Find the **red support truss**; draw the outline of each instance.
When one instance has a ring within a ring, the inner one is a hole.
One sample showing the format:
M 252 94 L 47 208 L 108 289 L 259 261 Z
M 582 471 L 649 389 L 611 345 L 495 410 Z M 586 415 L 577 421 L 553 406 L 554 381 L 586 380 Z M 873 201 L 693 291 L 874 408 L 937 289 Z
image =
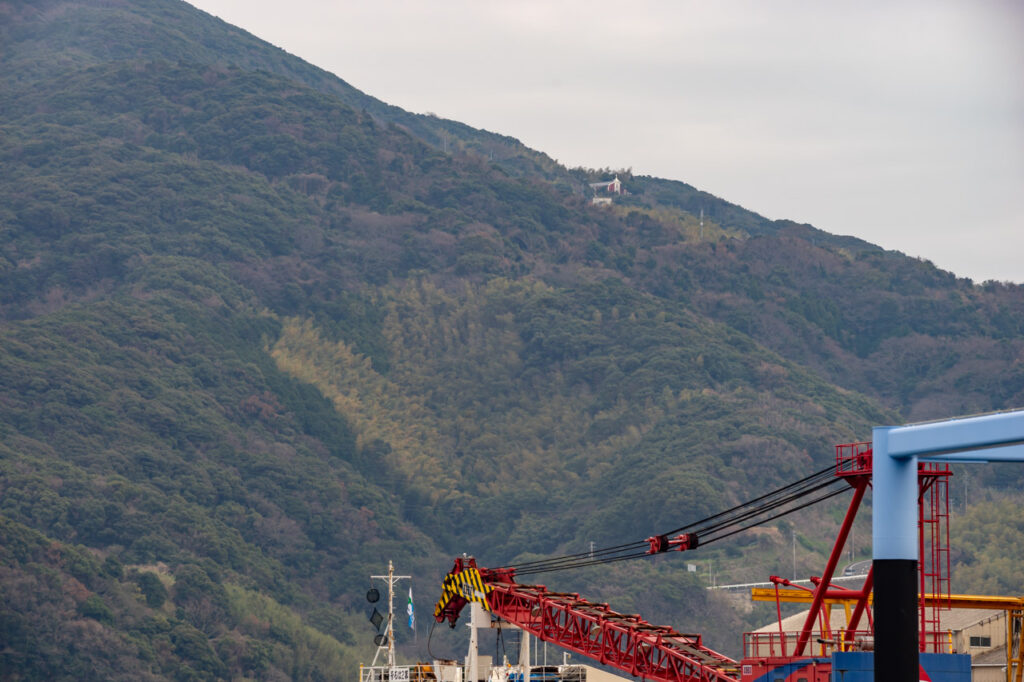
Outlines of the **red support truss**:
M 952 473 L 948 464 L 920 463 L 918 472 L 919 486 L 919 560 L 918 564 L 919 622 L 919 651 L 940 653 L 946 651 L 948 638 L 941 625 L 941 612 L 950 608 L 950 570 L 948 480 Z M 872 451 L 870 442 L 859 442 L 836 446 L 836 475 L 844 478 L 857 490 L 869 483 L 872 472 Z M 850 524 L 857 512 L 861 496 L 858 492 L 851 502 L 840 533 L 829 560 L 825 576 L 814 588 L 814 600 L 800 639 L 801 644 L 808 639 L 822 598 L 839 596 L 848 591 L 835 589 L 828 583 L 837 565 L 838 553 L 842 550 Z M 863 588 L 850 596 L 857 596 L 858 602 L 848 625 L 847 641 L 851 636 L 865 610 L 873 585 L 873 569 L 867 576 Z M 796 652 L 798 656 L 804 652 L 801 645 Z M 926 601 L 925 595 L 933 595 L 932 601 Z
M 950 609 L 950 568 L 948 480 L 951 474 L 948 464 L 928 463 L 920 465 L 922 482 L 919 500 L 919 583 L 918 591 L 921 601 L 919 624 L 920 633 L 919 646 L 921 652 L 943 652 L 947 650 L 948 635 L 941 627 L 941 613 Z M 925 605 L 923 595 L 934 595 L 930 605 Z
M 737 662 L 704 646 L 700 635 L 678 633 L 671 627 L 653 625 L 634 615 L 624 615 L 611 610 L 607 604 L 592 603 L 582 599 L 576 594 L 548 592 L 544 586 L 516 584 L 507 571 L 499 576 L 486 569 L 478 569 L 483 581 L 490 589 L 487 595 L 488 606 L 495 615 L 544 641 L 549 642 L 645 680 L 664 682 L 737 682 L 740 676 Z M 465 568 L 476 568 L 471 558 Z M 451 617 L 450 610 L 437 618 Z

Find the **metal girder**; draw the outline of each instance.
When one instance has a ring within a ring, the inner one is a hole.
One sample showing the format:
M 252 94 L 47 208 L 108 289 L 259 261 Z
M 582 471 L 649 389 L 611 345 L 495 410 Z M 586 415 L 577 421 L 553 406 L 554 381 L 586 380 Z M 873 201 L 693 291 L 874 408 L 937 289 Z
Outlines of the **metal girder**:
M 850 477 L 846 480 L 853 485 L 855 493 L 850 502 L 838 535 L 826 564 L 826 567 L 820 582 L 813 591 L 812 602 L 803 627 L 798 636 L 798 640 L 794 652 L 794 656 L 802 656 L 805 651 L 810 640 L 810 634 L 821 608 L 823 600 L 827 593 L 843 549 L 859 507 L 868 485 L 867 476 Z
M 652 625 L 638 616 L 615 613 L 608 605 L 592 603 L 581 599 L 578 594 L 552 593 L 542 586 L 530 586 L 511 583 L 492 583 L 489 598 L 492 612 L 537 637 L 643 679 L 664 682 L 735 682 L 740 678 L 737 662 L 702 645 L 700 634 L 680 634 L 670 627 Z
M 952 608 L 1003 610 L 1024 609 L 1024 597 L 969 595 L 954 594 L 947 596 L 943 595 L 937 598 Z M 779 588 L 778 596 L 781 601 L 789 603 L 811 603 L 813 594 L 804 590 Z M 828 604 L 855 603 L 859 598 L 855 590 L 834 590 L 830 589 L 823 600 Z M 776 588 L 751 588 L 751 597 L 752 601 L 776 601 Z M 930 604 L 937 599 L 934 594 L 925 595 L 925 604 Z
M 701 635 L 679 633 L 670 627 L 652 625 L 638 616 L 616 613 L 606 604 L 588 602 L 575 594 L 548 592 L 544 586 L 516 584 L 511 570 L 478 568 L 474 559 L 456 559 L 454 569 L 446 576 L 444 594 L 435 611 L 435 618 L 439 623 L 447 619 L 453 628 L 461 610 L 468 602 L 459 586 L 468 581 L 459 577 L 459 573 L 471 571 L 470 583 L 477 591 L 486 593 L 486 601 L 493 614 L 539 638 L 588 657 L 601 663 L 653 682 L 736 682 L 740 679 L 739 663 L 702 645 Z
M 1007 655 L 1006 678 L 1007 682 L 1021 682 L 1024 677 L 1024 607 L 1007 611 L 1007 641 L 1006 645 Z
M 888 455 L 895 458 L 916 457 L 921 461 L 1022 461 L 1024 457 L 1024 412 L 1019 410 L 895 427 L 888 430 Z

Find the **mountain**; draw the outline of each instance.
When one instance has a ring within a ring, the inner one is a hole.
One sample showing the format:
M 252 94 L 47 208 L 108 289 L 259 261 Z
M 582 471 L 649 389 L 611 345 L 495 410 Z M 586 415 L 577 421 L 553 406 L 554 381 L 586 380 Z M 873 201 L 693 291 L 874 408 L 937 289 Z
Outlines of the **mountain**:
M 414 579 L 421 636 L 401 649 L 410 658 L 463 649 L 455 634 L 427 633 L 430 605 L 453 554 L 474 553 L 485 566 L 644 538 L 708 515 L 828 465 L 834 443 L 867 438 L 871 426 L 1024 404 L 1024 291 L 1009 284 L 975 285 L 918 260 L 804 225 L 769 220 L 684 184 L 619 172 L 629 193 L 607 208 L 590 205 L 588 183 L 609 178 L 602 171 L 566 168 L 506 137 L 389 107 L 319 70 L 177 0 L 0 0 L 0 316 L 0 670 L 10 679 L 323 679 L 349 676 L 371 648 L 364 591 L 389 560 Z M 681 562 L 661 560 L 553 576 L 550 583 L 705 635 L 714 647 L 735 654 L 738 630 L 757 619 L 727 610 Z M 753 579 L 790 566 L 790 537 L 801 536 L 800 570 L 813 571 L 834 528 L 833 507 L 695 552 L 690 560 L 724 578 Z M 989 496 L 1013 496 L 1020 472 L 972 474 Z M 998 551 L 975 541 L 965 564 Z

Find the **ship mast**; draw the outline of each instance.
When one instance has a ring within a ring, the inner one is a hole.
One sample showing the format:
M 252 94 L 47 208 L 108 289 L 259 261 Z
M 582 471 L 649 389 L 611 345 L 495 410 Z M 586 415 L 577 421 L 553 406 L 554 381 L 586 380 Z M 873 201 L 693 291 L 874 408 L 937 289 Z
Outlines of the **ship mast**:
M 388 591 L 388 610 L 387 625 L 385 629 L 388 663 L 389 668 L 395 667 L 394 636 L 394 612 L 393 608 L 394 588 L 398 581 L 404 579 L 411 579 L 411 576 L 394 576 L 393 562 L 389 560 L 387 575 L 370 575 L 371 579 L 376 579 L 383 580 L 387 583 Z M 383 645 L 383 644 L 378 647 L 372 666 L 376 664 L 376 660 Z

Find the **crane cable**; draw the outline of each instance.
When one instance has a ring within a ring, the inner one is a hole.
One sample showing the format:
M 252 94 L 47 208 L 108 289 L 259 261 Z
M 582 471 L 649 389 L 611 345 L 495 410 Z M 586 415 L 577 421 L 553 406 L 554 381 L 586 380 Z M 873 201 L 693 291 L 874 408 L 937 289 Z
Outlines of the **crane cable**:
M 706 533 L 729 523 L 740 521 L 749 516 L 757 514 L 813 491 L 809 489 L 827 478 L 825 485 L 831 485 L 839 480 L 830 475 L 834 468 L 830 466 L 795 482 L 726 510 L 700 520 L 665 533 L 669 535 L 688 530 L 693 530 Z M 583 557 L 594 558 L 648 546 L 646 541 L 637 541 L 590 552 L 584 552 L 511 565 L 508 568 L 524 569 L 562 563 Z M 740 517 L 744 510 L 759 502 L 763 504 Z M 715 519 L 723 519 L 719 524 L 708 524 Z M 784 493 L 792 494 L 777 500 L 776 499 Z
M 589 561 L 581 561 L 546 567 L 542 567 L 516 571 L 516 575 L 527 575 L 539 573 L 547 573 L 612 563 L 620 561 L 658 556 L 658 553 L 652 553 L 645 549 L 644 551 Z M 771 521 L 830 498 L 843 493 L 845 489 L 840 488 L 803 504 L 783 511 L 777 514 L 760 519 L 748 525 L 730 531 L 721 535 L 701 540 L 700 545 L 704 546 Z M 646 547 L 648 543 L 639 543 Z
M 700 544 L 707 544 L 733 533 L 722 533 L 718 538 L 713 535 L 792 502 L 806 495 L 839 482 L 830 476 L 828 481 L 821 483 L 822 477 L 830 473 L 828 469 L 726 511 L 672 531 L 689 530 L 697 534 L 704 533 Z M 546 561 L 535 562 L 517 567 L 517 575 L 554 571 L 651 556 L 648 542 L 637 542 L 594 553 L 593 558 L 587 552 L 571 556 L 579 558 L 561 557 Z M 789 509 L 739 529 L 743 530 L 769 521 L 832 496 L 827 494 L 805 505 Z M 717 519 L 713 524 L 707 522 Z
M 837 480 L 830 480 L 807 487 L 798 492 L 793 493 L 781 499 L 766 503 L 756 508 L 742 513 L 730 518 L 706 525 L 702 522 L 698 522 L 671 532 L 671 534 L 686 530 L 697 533 L 702 539 L 706 535 L 734 526 L 773 510 L 783 507 L 803 497 L 817 492 L 823 489 L 834 486 Z M 842 492 L 846 487 L 840 487 L 836 492 Z M 793 509 L 784 513 L 797 510 Z
M 779 506 L 772 500 L 783 493 L 790 493 L 782 499 L 786 500 L 795 499 L 811 492 L 819 488 L 834 484 L 841 480 L 833 476 L 835 466 L 831 465 L 802 479 L 760 496 L 724 511 L 701 520 L 670 531 L 666 534 L 674 534 L 698 527 L 708 522 L 740 511 L 760 502 L 762 506 L 753 508 L 755 512 L 767 505 Z
M 800 505 L 790 506 L 799 499 L 834 486 L 844 481 L 834 476 L 834 464 L 795 482 L 713 515 L 670 531 L 665 536 L 683 532 L 693 533 L 699 537 L 701 546 L 724 539 L 743 531 L 769 522 L 840 494 L 845 490 L 845 486 L 824 493 Z M 553 572 L 611 563 L 654 556 L 647 541 L 637 541 L 591 551 L 514 564 L 502 568 L 512 569 L 519 575 Z M 764 515 L 781 508 L 785 508 L 769 516 Z

